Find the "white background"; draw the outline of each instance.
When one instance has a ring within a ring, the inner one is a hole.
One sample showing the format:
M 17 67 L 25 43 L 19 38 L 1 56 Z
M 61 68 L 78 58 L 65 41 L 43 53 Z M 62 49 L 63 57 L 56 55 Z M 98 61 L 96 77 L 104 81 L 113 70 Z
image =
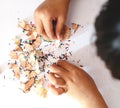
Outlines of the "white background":
M 75 58 L 80 58 L 82 64 L 86 66 L 88 70 L 88 73 L 92 76 L 96 83 L 105 100 L 109 107 L 110 108 L 120 108 L 119 99 L 120 101 L 120 81 L 116 80 L 112 78 L 108 69 L 106 69 L 104 62 L 98 57 L 96 55 L 96 51 L 94 45 L 88 43 L 91 43 L 91 38 L 94 34 L 94 30 L 93 26 L 96 15 L 98 14 L 102 4 L 106 1 L 104 0 L 71 0 L 70 7 L 67 20 L 66 23 L 76 22 L 87 27 L 83 30 L 80 30 L 79 28 L 78 32 L 74 35 L 76 35 L 76 41 L 78 38 L 78 46 L 74 52 L 73 56 L 77 57 Z M 9 43 L 10 38 L 16 35 L 17 33 L 17 18 L 22 18 L 20 19 L 26 18 L 32 16 L 35 9 L 43 0 L 0 0 L 0 73 L 2 73 L 8 71 L 5 64 L 6 64 L 7 60 L 8 48 L 7 44 Z M 54 108 L 58 107 L 65 108 L 78 108 L 77 103 L 70 99 L 65 95 L 57 97 L 51 94 L 49 98 L 47 99 L 42 99 L 39 97 L 31 93 L 25 94 L 21 93 L 20 91 L 16 90 L 15 85 L 9 81 L 4 81 L 0 78 L 0 85 L 8 84 L 8 87 L 0 86 L 0 107 L 3 108 L 34 108 Z

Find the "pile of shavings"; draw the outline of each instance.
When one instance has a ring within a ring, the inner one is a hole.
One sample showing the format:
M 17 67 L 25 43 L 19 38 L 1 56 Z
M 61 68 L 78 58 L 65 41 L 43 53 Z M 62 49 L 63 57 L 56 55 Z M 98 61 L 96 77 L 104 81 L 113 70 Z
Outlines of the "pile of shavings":
M 23 21 L 25 20 L 20 20 L 19 22 L 18 20 L 18 25 L 22 30 L 22 36 L 18 36 L 14 37 L 12 44 L 9 44 L 12 46 L 12 50 L 10 50 L 10 51 L 9 67 L 12 71 L 14 75 L 14 79 L 15 78 L 20 81 L 20 86 L 19 88 L 25 93 L 26 93 L 32 89 L 30 88 L 34 88 L 35 92 L 40 96 L 42 97 L 46 97 L 47 93 L 47 88 L 48 80 L 46 76 L 49 72 L 49 69 L 50 65 L 57 62 L 57 60 L 68 60 L 69 57 L 72 56 L 72 51 L 69 50 L 69 48 L 71 40 L 69 39 L 68 38 L 73 34 L 71 33 L 75 33 L 79 26 L 78 24 L 72 23 L 72 26 L 70 27 L 64 25 L 63 34 L 64 32 L 64 39 L 68 39 L 66 42 L 63 42 L 46 40 L 41 36 L 37 34 L 35 25 L 31 22 Z

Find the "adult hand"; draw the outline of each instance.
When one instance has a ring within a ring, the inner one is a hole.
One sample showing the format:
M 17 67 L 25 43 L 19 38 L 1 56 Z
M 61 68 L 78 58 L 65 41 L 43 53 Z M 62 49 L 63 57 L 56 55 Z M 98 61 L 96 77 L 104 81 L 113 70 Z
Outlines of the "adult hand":
M 63 60 L 59 60 L 56 64 L 51 65 L 50 72 L 48 76 L 50 83 L 49 87 L 52 91 L 53 93 L 58 94 L 58 95 L 66 92 L 69 96 L 76 99 L 82 104 L 83 108 L 107 108 L 107 107 L 102 97 L 95 84 L 93 80 L 85 71 L 78 67 L 69 63 L 68 62 Z
M 35 10 L 34 17 L 35 23 L 37 31 L 38 34 L 42 36 L 47 40 L 53 40 L 57 39 L 62 40 L 62 36 L 61 31 L 62 33 L 63 26 L 65 22 L 66 18 L 69 5 L 69 0 L 46 0 Z

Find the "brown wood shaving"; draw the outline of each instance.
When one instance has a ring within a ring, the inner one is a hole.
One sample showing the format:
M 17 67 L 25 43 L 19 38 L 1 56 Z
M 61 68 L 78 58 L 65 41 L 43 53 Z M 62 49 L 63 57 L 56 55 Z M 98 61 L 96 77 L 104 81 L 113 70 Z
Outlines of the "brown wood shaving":
M 13 40 L 16 45 L 19 45 L 20 43 L 20 39 L 16 37 L 13 39 Z
M 64 40 L 68 39 L 71 35 L 71 28 L 67 27 L 69 26 L 64 25 L 62 33 L 63 37 L 63 41 Z
M 30 78 L 27 82 L 23 83 L 21 81 L 21 84 L 24 84 L 24 88 L 23 92 L 26 92 L 24 93 L 28 92 L 34 83 L 35 81 L 34 77 Z
M 30 24 L 29 24 L 23 20 L 22 20 L 18 22 L 18 27 L 19 27 L 27 31 L 31 30 L 31 28 Z
M 19 68 L 17 64 L 14 64 L 12 67 L 14 74 L 15 78 L 20 79 L 20 72 Z
M 27 76 L 29 80 L 31 78 L 34 77 L 34 79 L 37 75 L 38 74 L 34 71 L 30 72 L 29 73 Z
M 74 34 L 76 32 L 79 27 L 79 24 L 73 23 L 72 24 L 72 29 L 74 30 Z
M 14 51 L 19 51 L 17 52 L 22 51 L 23 51 L 21 47 L 20 46 L 16 46 L 14 49 Z
M 39 47 L 39 46 L 41 43 L 41 38 L 39 36 L 35 39 L 37 40 L 33 42 L 33 47 L 34 49 L 38 47 Z
M 11 51 L 9 55 L 10 55 L 11 59 L 18 59 L 18 55 L 15 51 Z
M 25 43 L 24 45 L 24 49 L 27 51 L 31 51 L 34 50 L 33 46 L 29 44 Z

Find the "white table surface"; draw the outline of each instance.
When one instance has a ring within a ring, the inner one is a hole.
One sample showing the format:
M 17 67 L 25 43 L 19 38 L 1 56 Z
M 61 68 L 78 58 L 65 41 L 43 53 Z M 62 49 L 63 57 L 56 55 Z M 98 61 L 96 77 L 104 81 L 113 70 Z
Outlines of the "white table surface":
M 79 39 L 78 46 L 79 44 L 79 49 L 75 50 L 73 56 L 77 57 L 75 58 L 80 58 L 82 64 L 87 67 L 88 71 L 88 73 L 92 76 L 96 83 L 105 100 L 109 107 L 110 108 L 120 108 L 119 99 L 120 101 L 120 81 L 116 80 L 112 78 L 109 71 L 105 66 L 104 62 L 96 55 L 96 51 L 95 46 L 91 43 L 91 39 L 94 34 L 94 31 L 93 24 L 96 16 L 99 12 L 101 6 L 105 0 L 71 0 L 71 2 L 67 21 L 65 22 L 68 23 L 68 24 L 72 22 L 78 23 L 87 27 L 84 30 L 80 30 L 79 28 L 78 32 L 74 35 L 81 37 Z M 6 71 L 8 71 L 7 67 L 6 67 L 8 51 L 8 48 L 7 43 L 8 45 L 10 39 L 17 34 L 17 18 L 21 18 L 21 19 L 29 17 L 33 15 L 34 9 L 44 0 L 1 0 L 0 3 L 0 42 L 0 71 L 1 75 Z M 0 107 L 3 108 L 57 108 L 78 108 L 78 107 L 77 103 L 70 99 L 65 95 L 64 95 L 57 97 L 51 94 L 51 96 L 47 99 L 41 99 L 41 98 L 37 96 L 32 94 L 33 93 L 24 94 L 18 90 L 16 90 L 14 83 L 9 81 L 2 81 L 2 79 L 0 79 Z M 7 83 L 7 87 L 3 86 Z

